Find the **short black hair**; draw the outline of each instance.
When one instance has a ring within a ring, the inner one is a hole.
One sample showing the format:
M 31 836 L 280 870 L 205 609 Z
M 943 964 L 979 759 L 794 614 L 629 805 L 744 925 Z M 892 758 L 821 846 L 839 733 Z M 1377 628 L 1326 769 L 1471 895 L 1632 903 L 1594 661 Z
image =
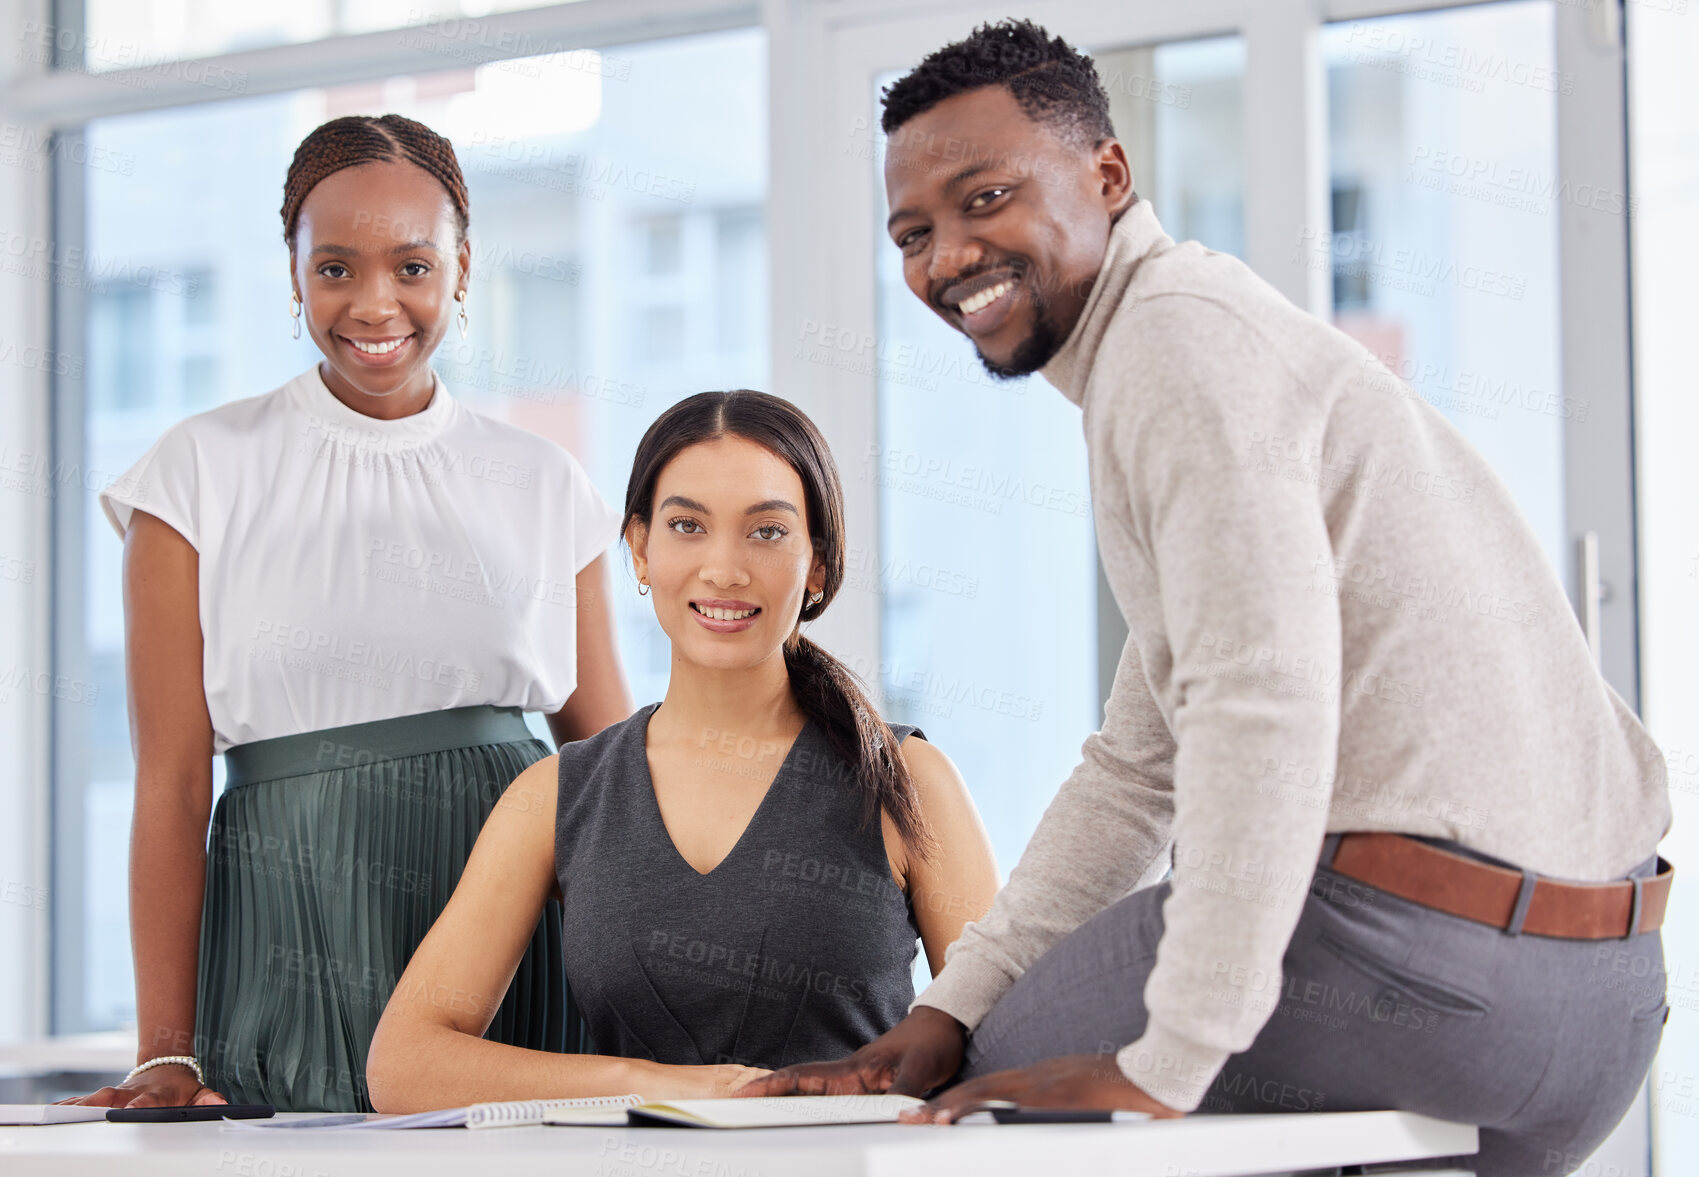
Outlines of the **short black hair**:
M 949 97 L 988 86 L 1005 85 L 1028 116 L 1051 127 L 1067 141 L 1090 147 L 1114 135 L 1107 98 L 1091 58 L 1029 20 L 1007 20 L 979 25 L 966 39 L 941 47 L 882 92 L 882 127 L 886 135 Z

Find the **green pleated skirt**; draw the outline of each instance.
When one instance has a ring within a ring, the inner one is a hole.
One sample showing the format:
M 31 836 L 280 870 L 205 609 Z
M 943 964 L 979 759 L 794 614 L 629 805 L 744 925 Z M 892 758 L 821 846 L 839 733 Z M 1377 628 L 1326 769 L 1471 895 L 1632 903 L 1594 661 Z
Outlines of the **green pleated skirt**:
M 370 1111 L 365 1080 L 366 1053 L 387 1000 L 412 954 L 450 897 L 483 824 L 504 790 L 520 772 L 548 754 L 516 710 L 480 705 L 242 744 L 226 751 L 227 783 L 212 816 L 198 978 L 196 1049 L 211 1087 L 238 1103 L 271 1103 L 280 1111 Z M 564 975 L 559 902 L 551 899 L 485 1038 L 532 1049 L 585 1052 L 590 1046 Z

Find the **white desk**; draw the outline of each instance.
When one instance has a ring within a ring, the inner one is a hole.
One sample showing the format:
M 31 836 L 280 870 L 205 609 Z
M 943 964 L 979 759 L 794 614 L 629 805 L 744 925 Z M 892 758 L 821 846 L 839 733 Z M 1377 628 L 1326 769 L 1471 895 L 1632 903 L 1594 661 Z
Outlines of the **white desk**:
M 184 1177 L 195 1174 L 223 1177 L 529 1177 L 912 1177 L 918 1173 L 944 1177 L 1225 1177 L 1474 1154 L 1477 1129 L 1400 1112 L 1200 1117 L 1122 1125 L 1019 1126 L 967 1125 L 952 1127 L 889 1125 L 723 1132 L 685 1129 L 524 1128 L 485 1130 L 243 1132 L 214 1123 L 159 1125 L 92 1123 L 0 1130 L 0 1171 L 11 1177 Z

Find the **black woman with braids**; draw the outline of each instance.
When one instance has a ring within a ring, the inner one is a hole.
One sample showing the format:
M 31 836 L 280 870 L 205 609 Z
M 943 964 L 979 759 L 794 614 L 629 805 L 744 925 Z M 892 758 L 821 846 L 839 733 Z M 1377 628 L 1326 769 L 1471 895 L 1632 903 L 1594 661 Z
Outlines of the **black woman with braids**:
M 102 501 L 125 544 L 126 663 L 136 774 L 129 894 L 138 997 L 138 1068 L 82 1103 L 141 1106 L 260 1101 L 291 1110 L 366 1110 L 365 1056 L 379 1017 L 411 955 L 449 896 L 482 825 L 513 778 L 548 752 L 528 731 L 521 712 L 542 711 L 557 742 L 586 738 L 633 711 L 615 652 L 603 554 L 620 525 L 573 456 L 551 442 L 459 406 L 428 362 L 453 322 L 464 332 L 470 256 L 467 188 L 449 142 L 417 122 L 391 114 L 329 121 L 301 142 L 287 175 L 282 216 L 290 257 L 292 331 L 309 333 L 324 359 L 279 389 L 180 421 Z M 588 1047 L 563 971 L 558 909 L 535 921 L 484 1013 L 490 1040 L 556 1052 Z M 213 757 L 224 755 L 226 787 L 213 808 Z

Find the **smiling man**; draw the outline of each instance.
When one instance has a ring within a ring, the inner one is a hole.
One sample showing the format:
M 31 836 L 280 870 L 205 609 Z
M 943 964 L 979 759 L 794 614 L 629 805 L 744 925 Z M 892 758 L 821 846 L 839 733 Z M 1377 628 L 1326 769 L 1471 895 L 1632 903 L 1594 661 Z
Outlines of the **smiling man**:
M 1295 308 L 1236 259 L 1169 238 L 1137 192 L 1091 60 L 1028 22 L 1002 22 L 936 52 L 884 94 L 890 229 L 912 292 L 973 343 L 990 372 L 1007 377 L 1037 371 L 1082 409 L 1100 559 L 1131 631 L 1103 718 L 986 919 L 970 925 L 906 1020 L 846 1060 L 783 1070 L 746 1091 L 939 1091 L 924 1115 L 950 1121 L 982 1100 L 1153 1112 L 1403 1109 L 1481 1125 L 1480 1174 L 1558 1174 L 1576 1166 L 1622 1117 L 1649 1066 L 1665 1014 L 1659 927 L 1670 879 L 1654 851 L 1671 818 L 1663 759 L 1636 717 L 1600 677 L 1554 573 L 1503 485 L 1459 433 L 1354 341 Z

